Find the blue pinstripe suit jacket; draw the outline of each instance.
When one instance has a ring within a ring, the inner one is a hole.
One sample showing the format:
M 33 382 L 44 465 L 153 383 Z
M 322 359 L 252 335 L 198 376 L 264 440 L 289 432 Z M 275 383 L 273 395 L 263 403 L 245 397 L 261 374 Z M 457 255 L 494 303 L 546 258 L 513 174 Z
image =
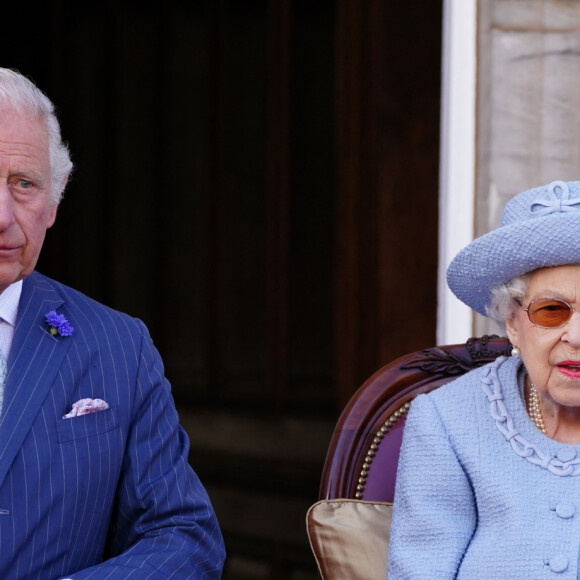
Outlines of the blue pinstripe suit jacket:
M 187 462 L 189 443 L 180 426 L 160 358 L 142 322 L 110 309 L 34 271 L 24 282 L 6 380 L 4 406 L 0 420 L 0 576 L 1 580 L 110 579 L 219 579 L 224 558 L 223 540 L 207 494 Z M 108 410 L 64 420 L 73 403 L 82 398 L 101 398 L 111 406 Z M 75 329 L 71 337 L 54 337 L 49 333 L 43 317 L 50 309 L 64 315 Z

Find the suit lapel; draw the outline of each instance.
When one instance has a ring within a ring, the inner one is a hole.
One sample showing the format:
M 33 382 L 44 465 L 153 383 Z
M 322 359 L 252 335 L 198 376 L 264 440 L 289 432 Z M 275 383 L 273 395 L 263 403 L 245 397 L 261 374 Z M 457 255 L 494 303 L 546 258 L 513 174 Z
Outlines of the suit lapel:
M 52 384 L 70 344 L 70 338 L 55 338 L 49 332 L 44 320 L 45 314 L 51 310 L 56 310 L 63 305 L 64 301 L 60 295 L 50 284 L 48 280 L 33 272 L 24 282 L 20 301 L 17 321 L 8 364 L 8 373 L 5 385 L 4 406 L 0 420 L 0 484 L 2 483 L 15 456 L 30 428 Z

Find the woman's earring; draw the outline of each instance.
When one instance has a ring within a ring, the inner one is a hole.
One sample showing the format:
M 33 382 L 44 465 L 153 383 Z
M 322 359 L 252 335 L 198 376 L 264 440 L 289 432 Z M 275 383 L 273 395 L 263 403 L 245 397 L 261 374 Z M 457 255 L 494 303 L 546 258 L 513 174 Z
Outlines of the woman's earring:
M 519 357 L 521 353 L 519 348 L 515 346 L 514 346 L 511 351 L 511 356 L 515 357 Z

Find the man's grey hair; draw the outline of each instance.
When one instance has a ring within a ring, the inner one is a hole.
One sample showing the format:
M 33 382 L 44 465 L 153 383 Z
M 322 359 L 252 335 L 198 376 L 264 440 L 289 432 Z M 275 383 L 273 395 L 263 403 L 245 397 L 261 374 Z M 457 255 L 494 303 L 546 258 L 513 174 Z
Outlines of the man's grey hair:
M 57 205 L 61 200 L 69 176 L 72 170 L 73 166 L 67 145 L 62 140 L 60 126 L 56 114 L 54 105 L 46 95 L 32 82 L 17 71 L 0 67 L 0 110 L 14 110 L 20 112 L 32 113 L 46 123 L 48 135 L 49 158 L 51 169 L 50 197 L 53 204 Z
M 501 329 L 505 329 L 505 322 L 513 318 L 517 310 L 523 302 L 528 291 L 530 277 L 531 273 L 525 273 L 525 274 L 515 277 L 504 284 L 497 285 L 490 289 L 490 301 L 486 308 L 486 315 L 497 322 Z

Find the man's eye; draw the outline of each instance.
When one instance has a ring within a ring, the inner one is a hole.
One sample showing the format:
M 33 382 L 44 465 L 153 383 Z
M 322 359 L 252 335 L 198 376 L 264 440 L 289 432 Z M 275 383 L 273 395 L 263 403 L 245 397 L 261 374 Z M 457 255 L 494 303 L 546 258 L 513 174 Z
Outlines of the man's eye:
M 19 181 L 18 179 L 18 184 L 21 188 L 26 189 L 30 188 L 33 186 L 32 182 L 24 179 L 20 179 Z

